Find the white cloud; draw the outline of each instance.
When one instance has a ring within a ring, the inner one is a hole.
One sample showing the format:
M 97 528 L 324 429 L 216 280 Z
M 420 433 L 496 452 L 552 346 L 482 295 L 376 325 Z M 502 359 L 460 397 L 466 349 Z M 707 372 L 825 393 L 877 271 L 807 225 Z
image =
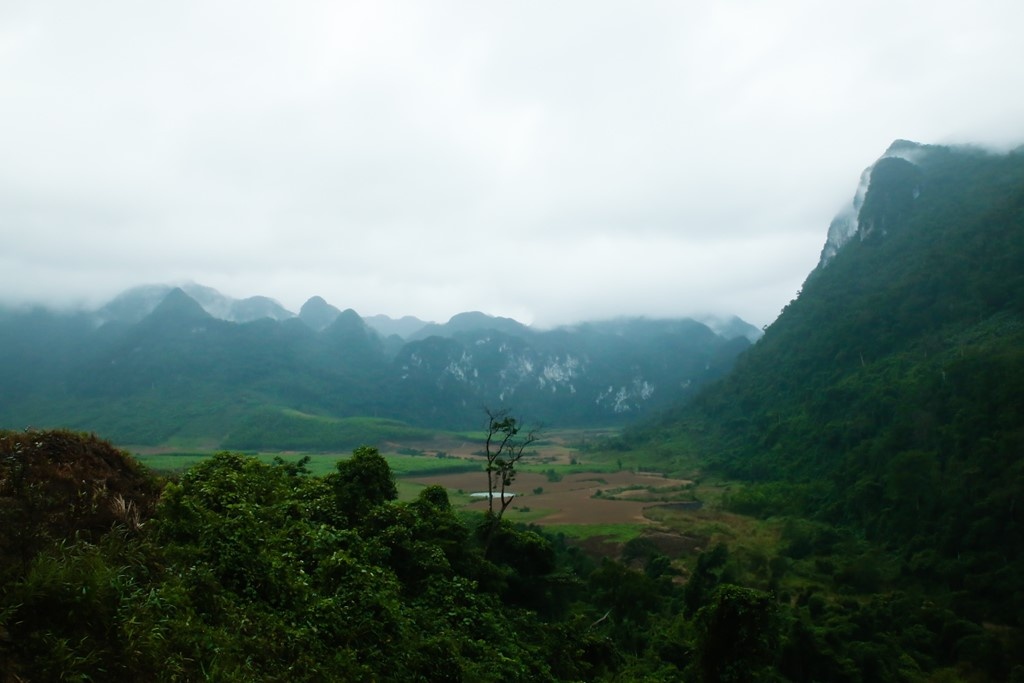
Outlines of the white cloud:
M 314 293 L 363 313 L 413 314 L 438 320 L 471 308 L 548 323 L 622 314 L 738 313 L 758 325 L 771 321 L 814 265 L 832 215 L 853 193 L 860 172 L 896 138 L 1003 145 L 1024 140 L 1024 93 L 1020 92 L 1024 47 L 1016 34 L 1024 7 L 1012 2 L 953 3 L 869 2 L 842 6 L 799 0 L 776 3 L 725 2 L 669 3 L 270 2 L 82 3 L 39 0 L 0 7 L 0 233 L 4 248 L 0 285 L 4 299 L 97 299 L 143 281 L 194 279 L 238 296 L 266 293 L 295 308 Z

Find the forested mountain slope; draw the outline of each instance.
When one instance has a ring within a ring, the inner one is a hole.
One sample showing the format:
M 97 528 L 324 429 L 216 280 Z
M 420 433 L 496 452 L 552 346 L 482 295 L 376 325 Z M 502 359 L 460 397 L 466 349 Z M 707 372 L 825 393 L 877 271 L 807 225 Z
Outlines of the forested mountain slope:
M 697 321 L 628 319 L 544 331 L 480 313 L 457 314 L 447 325 L 430 325 L 408 341 L 394 335 L 384 338 L 351 309 L 341 311 L 317 296 L 308 301 L 298 316 L 287 317 L 271 306 L 266 317 L 243 321 L 224 319 L 225 311 L 251 310 L 270 299 L 229 300 L 210 289 L 192 285 L 206 305 L 181 288 L 142 287 L 131 290 L 96 312 L 65 313 L 41 309 L 0 311 L 0 428 L 63 427 L 100 432 L 121 443 L 151 444 L 186 438 L 236 448 L 345 450 L 378 436 L 345 437 L 344 419 L 399 420 L 422 428 L 476 428 L 482 406 L 515 406 L 535 422 L 566 426 L 619 424 L 653 413 L 695 393 L 698 387 L 728 371 L 737 355 L 749 346 L 749 326 L 734 318 L 721 334 Z
M 733 373 L 654 425 L 628 432 L 623 439 L 696 468 L 694 491 L 711 494 L 685 547 L 705 549 L 697 558 L 668 557 L 642 537 L 625 544 L 622 560 L 594 562 L 556 538 L 485 515 L 459 515 L 440 487 L 425 487 L 414 500 L 400 501 L 387 461 L 373 448 L 360 448 L 325 477 L 309 476 L 302 461 L 269 465 L 239 454 L 219 453 L 173 482 L 159 482 L 107 443 L 81 433 L 0 430 L 0 507 L 10 519 L 0 541 L 0 671 L 16 679 L 234 680 L 899 681 L 1024 681 L 1024 538 L 1020 524 L 1024 439 L 1024 157 L 900 143 L 868 171 L 854 204 L 834 222 L 820 265 L 763 339 L 742 355 Z M 623 328 L 631 330 L 631 353 L 668 365 L 680 331 L 718 353 L 725 347 L 686 320 L 595 325 L 596 337 L 565 329 L 541 339 L 519 328 L 473 332 L 457 324 L 391 357 L 353 312 L 340 312 L 319 332 L 300 320 L 229 324 L 176 293 L 140 322 L 93 330 L 87 317 L 28 313 L 0 329 L 0 341 L 41 367 L 23 367 L 0 353 L 0 366 L 13 380 L 0 399 L 67 400 L 80 352 L 96 362 L 79 377 L 87 383 L 95 372 L 111 381 L 97 401 L 127 401 L 158 388 L 188 396 L 201 409 L 195 377 L 224 378 L 268 391 L 296 371 L 295 358 L 311 359 L 325 389 L 337 370 L 372 373 L 417 366 L 426 392 L 432 367 L 448 373 L 451 400 L 460 377 L 502 372 L 504 359 L 544 353 L 572 338 L 592 357 L 615 358 Z M 189 357 L 195 339 L 222 340 L 262 362 L 258 376 L 235 375 L 230 356 Z M 164 375 L 149 375 L 148 355 L 166 360 Z M 457 364 L 471 348 L 475 366 Z
M 958 612 L 975 621 L 1021 626 L 1024 615 L 1024 291 L 1024 153 L 990 154 L 975 150 L 898 143 L 870 169 L 868 187 L 847 240 L 808 277 L 802 291 L 726 378 L 634 440 L 686 442 L 718 473 L 759 483 L 733 499 L 734 508 L 762 514 L 797 513 L 857 531 L 895 554 L 902 579 L 937 588 Z

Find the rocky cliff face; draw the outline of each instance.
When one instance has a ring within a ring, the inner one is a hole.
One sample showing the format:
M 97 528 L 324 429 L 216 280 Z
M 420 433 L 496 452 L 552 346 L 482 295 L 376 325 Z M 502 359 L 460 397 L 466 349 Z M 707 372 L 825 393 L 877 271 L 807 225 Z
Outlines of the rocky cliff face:
M 904 140 L 896 140 L 877 161 L 862 172 L 853 197 L 850 202 L 839 211 L 829 226 L 826 241 L 819 260 L 818 269 L 824 268 L 831 262 L 842 247 L 854 238 L 864 239 L 871 235 L 877 226 L 873 221 L 865 221 L 862 212 L 867 194 L 877 170 L 881 167 L 883 175 L 893 175 L 887 170 L 900 162 L 886 161 L 894 159 L 900 160 L 914 167 L 921 163 L 934 151 L 934 147 Z M 916 200 L 920 190 L 919 186 L 912 183 L 907 189 L 906 196 Z
M 519 331 L 515 334 L 482 326 L 446 336 L 436 335 L 406 344 L 394 359 L 394 368 L 404 392 L 419 396 L 436 390 L 439 401 L 450 400 L 454 411 L 458 405 L 511 404 L 527 407 L 541 415 L 557 415 L 565 422 L 577 424 L 635 417 L 665 407 L 727 371 L 735 358 L 750 342 L 743 335 L 728 339 L 693 320 L 654 320 L 632 319 L 603 323 L 594 323 L 546 332 Z

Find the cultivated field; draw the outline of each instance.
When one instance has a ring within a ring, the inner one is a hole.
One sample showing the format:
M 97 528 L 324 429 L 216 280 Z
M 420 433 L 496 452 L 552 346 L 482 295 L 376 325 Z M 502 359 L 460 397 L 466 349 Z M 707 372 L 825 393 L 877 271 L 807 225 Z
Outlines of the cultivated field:
M 644 515 L 644 510 L 659 502 L 632 500 L 622 495 L 634 491 L 644 491 L 688 486 L 689 481 L 668 479 L 659 475 L 626 471 L 612 472 L 580 472 L 554 476 L 525 471 L 517 476 L 512 489 L 517 494 L 510 506 L 510 514 L 528 508 L 531 522 L 542 525 L 583 524 L 646 524 L 650 521 Z M 463 498 L 456 494 L 487 491 L 486 474 L 481 471 L 410 478 L 415 482 L 424 485 L 441 485 L 455 493 L 452 497 L 457 504 Z M 466 499 L 465 506 L 469 509 L 486 510 L 487 499 Z
M 597 554 L 616 555 L 624 542 L 642 535 L 672 557 L 691 555 L 728 529 L 719 512 L 701 508 L 696 500 L 714 493 L 703 486 L 699 497 L 694 482 L 636 469 L 607 457 L 596 460 L 578 447 L 610 433 L 603 430 L 566 430 L 545 432 L 520 461 L 512 488 L 516 495 L 505 514 L 510 521 L 534 523 L 571 538 L 578 544 Z M 440 434 L 420 441 L 382 442 L 377 445 L 395 475 L 401 500 L 412 500 L 425 485 L 445 486 L 453 505 L 462 510 L 484 512 L 488 501 L 470 494 L 487 491 L 482 432 L 461 434 Z M 133 449 L 142 462 L 161 471 L 180 471 L 209 456 L 211 452 L 184 452 L 171 449 Z M 310 453 L 309 469 L 316 476 L 334 471 L 336 462 L 350 453 Z M 268 463 L 279 457 L 286 461 L 296 461 L 305 454 L 298 452 L 279 453 L 250 453 Z

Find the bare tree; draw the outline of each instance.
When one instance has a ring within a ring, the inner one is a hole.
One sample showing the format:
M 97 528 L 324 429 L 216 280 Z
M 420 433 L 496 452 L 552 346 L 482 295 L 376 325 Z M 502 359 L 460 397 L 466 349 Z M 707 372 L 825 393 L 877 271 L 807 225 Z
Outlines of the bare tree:
M 488 419 L 487 435 L 485 445 L 486 467 L 488 482 L 488 511 L 495 527 L 512 501 L 512 495 L 506 497 L 506 493 L 516 476 L 515 466 L 523 456 L 525 449 L 538 439 L 537 433 L 531 431 L 524 436 L 520 436 L 521 427 L 517 419 L 510 416 L 506 410 L 496 411 L 485 409 Z M 494 504 L 496 496 L 501 504 L 496 514 Z

